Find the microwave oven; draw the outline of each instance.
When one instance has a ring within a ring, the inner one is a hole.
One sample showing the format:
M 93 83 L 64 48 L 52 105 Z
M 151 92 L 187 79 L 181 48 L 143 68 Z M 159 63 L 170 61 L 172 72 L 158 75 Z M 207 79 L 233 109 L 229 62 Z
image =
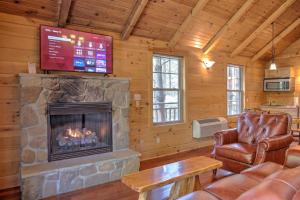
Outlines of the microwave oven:
M 288 77 L 290 78 L 265 78 L 264 81 L 264 91 L 277 92 L 290 92 L 294 90 L 294 78 L 292 78 Z

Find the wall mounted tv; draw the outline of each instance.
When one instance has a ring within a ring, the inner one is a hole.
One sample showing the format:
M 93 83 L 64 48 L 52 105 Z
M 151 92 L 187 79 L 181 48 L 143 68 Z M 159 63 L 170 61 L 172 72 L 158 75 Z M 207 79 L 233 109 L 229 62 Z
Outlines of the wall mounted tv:
M 44 70 L 59 70 L 68 71 L 91 72 L 107 74 L 112 74 L 112 37 L 108 36 L 89 33 L 72 30 L 61 28 L 46 26 L 41 26 L 41 68 Z

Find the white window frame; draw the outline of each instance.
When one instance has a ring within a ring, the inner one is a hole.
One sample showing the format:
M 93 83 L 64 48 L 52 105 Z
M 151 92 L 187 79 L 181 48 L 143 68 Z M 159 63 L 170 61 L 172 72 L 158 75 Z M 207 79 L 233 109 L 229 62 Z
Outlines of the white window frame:
M 226 95 L 226 99 L 227 105 L 226 103 L 227 116 L 234 116 L 238 115 L 242 113 L 244 108 L 244 67 L 240 65 L 232 64 L 228 64 L 226 70 L 226 90 L 227 88 Z M 239 81 L 240 87 L 241 88 L 236 90 L 228 89 L 228 68 L 230 68 L 231 67 L 237 68 L 239 69 L 240 83 Z M 240 112 L 238 113 L 230 114 L 229 110 L 228 93 L 230 92 L 236 92 L 240 93 Z
M 183 93 L 184 95 L 183 86 L 183 66 L 184 58 L 180 56 L 174 56 L 163 54 L 153 54 L 152 59 L 153 61 L 154 57 L 174 58 L 179 60 L 179 69 L 178 73 L 179 81 L 178 79 L 179 84 L 179 88 L 178 89 L 174 88 L 154 88 L 153 86 L 154 74 L 158 72 L 154 72 L 154 63 L 152 62 L 152 108 L 152 123 L 154 126 L 159 125 L 166 125 L 182 123 L 184 120 L 184 108 Z M 178 91 L 179 93 L 178 106 L 179 112 L 178 110 L 179 115 L 179 119 L 177 120 L 168 121 L 164 122 L 155 122 L 154 119 L 154 105 L 155 105 L 153 100 L 155 91 Z M 169 73 L 164 73 L 167 74 Z

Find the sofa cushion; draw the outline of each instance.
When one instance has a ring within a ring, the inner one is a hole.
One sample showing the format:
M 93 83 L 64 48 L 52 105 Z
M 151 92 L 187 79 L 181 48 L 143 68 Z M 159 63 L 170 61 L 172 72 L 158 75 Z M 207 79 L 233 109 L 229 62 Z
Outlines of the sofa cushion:
M 295 168 L 291 169 L 286 169 L 275 173 L 269 176 L 265 179 L 259 184 L 243 194 L 237 199 L 239 200 L 248 200 L 252 199 L 259 200 L 269 199 L 276 200 L 292 200 L 296 194 L 296 193 L 300 188 L 300 167 Z
M 268 176 L 283 169 L 283 166 L 279 164 L 271 162 L 267 162 L 260 164 L 253 167 L 247 169 L 241 172 L 241 174 L 247 175 L 247 176 L 258 179 L 258 180 L 262 180 Z
M 254 187 L 237 198 L 237 200 L 287 200 L 292 200 L 293 195 L 294 197 L 295 191 L 290 187 L 289 187 L 282 182 L 278 181 L 270 180 L 266 180 Z
M 230 159 L 232 159 L 241 162 L 251 164 L 253 163 L 255 156 L 256 148 L 255 146 L 243 143 L 231 143 L 233 144 L 229 144 L 216 147 L 216 156 L 224 157 Z
M 294 195 L 292 200 L 299 200 L 300 198 L 300 190 L 298 190 L 295 195 Z
M 186 195 L 182 197 L 177 199 L 178 200 L 218 200 L 220 199 L 216 197 L 209 193 L 205 191 L 197 191 Z
M 254 179 L 242 174 L 235 174 L 237 175 L 230 176 L 213 183 L 207 186 L 204 190 L 205 191 L 210 193 L 220 199 L 225 200 L 230 200 L 238 198 L 241 194 L 247 191 L 259 183 L 258 179 Z

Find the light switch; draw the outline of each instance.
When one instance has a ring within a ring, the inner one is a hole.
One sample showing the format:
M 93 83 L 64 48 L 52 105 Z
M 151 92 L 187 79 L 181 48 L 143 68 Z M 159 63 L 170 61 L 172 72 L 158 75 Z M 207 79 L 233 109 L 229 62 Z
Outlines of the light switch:
M 137 101 L 141 101 L 141 94 L 134 94 L 134 100 Z

